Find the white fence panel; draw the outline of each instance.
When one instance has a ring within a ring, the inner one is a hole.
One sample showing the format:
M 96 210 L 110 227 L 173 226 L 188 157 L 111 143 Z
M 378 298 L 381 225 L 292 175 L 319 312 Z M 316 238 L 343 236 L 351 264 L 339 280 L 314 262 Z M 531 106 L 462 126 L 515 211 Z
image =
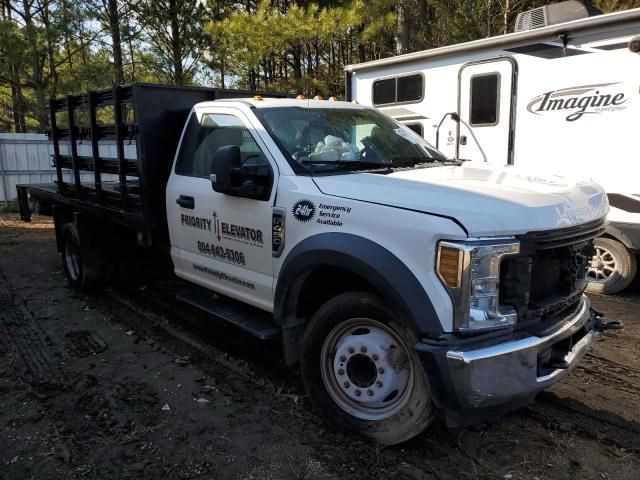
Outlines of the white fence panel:
M 23 134 L 13 133 L 0 133 L 0 201 L 4 202 L 16 199 L 16 184 L 31 184 L 52 183 L 56 181 L 56 171 L 51 158 L 53 147 L 46 135 L 30 133 Z M 99 146 L 100 156 L 104 158 L 117 158 L 115 141 L 102 141 Z M 91 142 L 79 142 L 77 146 L 78 156 L 91 156 Z M 125 143 L 125 158 L 136 159 L 136 147 L 135 142 Z M 91 184 L 93 180 L 93 172 L 81 172 L 81 180 L 83 184 Z M 74 182 L 70 169 L 63 169 L 63 179 L 67 182 Z M 69 155 L 70 146 L 66 143 L 61 141 L 60 150 L 61 155 Z M 112 181 L 117 181 L 117 175 L 102 174 L 103 182 Z

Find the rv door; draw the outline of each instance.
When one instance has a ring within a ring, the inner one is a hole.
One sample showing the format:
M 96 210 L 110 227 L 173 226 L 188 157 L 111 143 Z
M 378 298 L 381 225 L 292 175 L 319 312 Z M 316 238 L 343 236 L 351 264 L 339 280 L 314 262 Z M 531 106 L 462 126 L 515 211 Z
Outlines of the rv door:
M 458 112 L 460 116 L 457 151 L 457 158 L 487 162 L 500 165 L 512 163 L 512 109 L 515 108 L 513 96 L 514 90 L 514 60 L 502 58 L 467 64 L 461 68 L 459 75 L 459 97 Z

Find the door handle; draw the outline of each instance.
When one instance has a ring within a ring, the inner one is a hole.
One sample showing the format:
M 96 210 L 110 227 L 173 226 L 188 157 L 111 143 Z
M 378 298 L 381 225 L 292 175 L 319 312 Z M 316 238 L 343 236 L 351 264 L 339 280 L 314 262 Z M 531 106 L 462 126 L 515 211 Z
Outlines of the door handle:
M 188 209 L 194 209 L 195 205 L 194 197 L 190 196 L 181 195 L 176 199 L 176 203 L 182 207 Z
M 466 145 L 467 143 L 467 137 L 466 135 L 462 135 L 461 137 L 460 135 L 460 145 Z

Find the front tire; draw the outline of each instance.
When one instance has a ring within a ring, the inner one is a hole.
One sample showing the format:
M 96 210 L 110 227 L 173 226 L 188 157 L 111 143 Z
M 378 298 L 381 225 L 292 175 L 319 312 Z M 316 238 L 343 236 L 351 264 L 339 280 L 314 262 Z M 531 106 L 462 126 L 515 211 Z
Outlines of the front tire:
M 418 357 L 413 348 L 418 341 L 414 332 L 401 326 L 377 296 L 361 292 L 349 292 L 337 296 L 322 306 L 312 318 L 304 334 L 301 347 L 301 371 L 306 390 L 312 402 L 322 417 L 336 428 L 363 435 L 379 443 L 390 445 L 405 441 L 421 433 L 432 422 L 434 411 L 431 393 Z
M 637 269 L 637 261 L 635 255 L 628 250 L 624 245 L 616 240 L 609 238 L 598 237 L 594 241 L 594 253 L 587 271 L 587 280 L 589 280 L 586 290 L 591 293 L 608 294 L 618 293 L 628 287 L 635 277 Z

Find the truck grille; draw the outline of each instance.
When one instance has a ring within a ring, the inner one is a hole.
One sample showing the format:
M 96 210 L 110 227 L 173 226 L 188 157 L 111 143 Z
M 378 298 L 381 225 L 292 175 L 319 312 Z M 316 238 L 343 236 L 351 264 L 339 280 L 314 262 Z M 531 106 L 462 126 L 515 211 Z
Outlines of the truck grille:
M 538 303 L 551 296 L 561 293 L 566 293 L 567 287 L 563 281 L 563 274 L 562 267 L 569 252 L 558 252 L 543 251 L 538 254 L 533 256 L 531 280 L 530 297 L 531 302 Z
M 518 313 L 519 325 L 524 325 L 549 319 L 576 305 L 586 285 L 586 270 L 593 251 L 593 239 L 604 232 L 604 220 L 597 221 L 574 227 L 543 232 L 533 232 L 520 236 L 521 250 L 520 254 L 505 258 L 501 264 L 500 277 L 500 305 L 513 307 Z

